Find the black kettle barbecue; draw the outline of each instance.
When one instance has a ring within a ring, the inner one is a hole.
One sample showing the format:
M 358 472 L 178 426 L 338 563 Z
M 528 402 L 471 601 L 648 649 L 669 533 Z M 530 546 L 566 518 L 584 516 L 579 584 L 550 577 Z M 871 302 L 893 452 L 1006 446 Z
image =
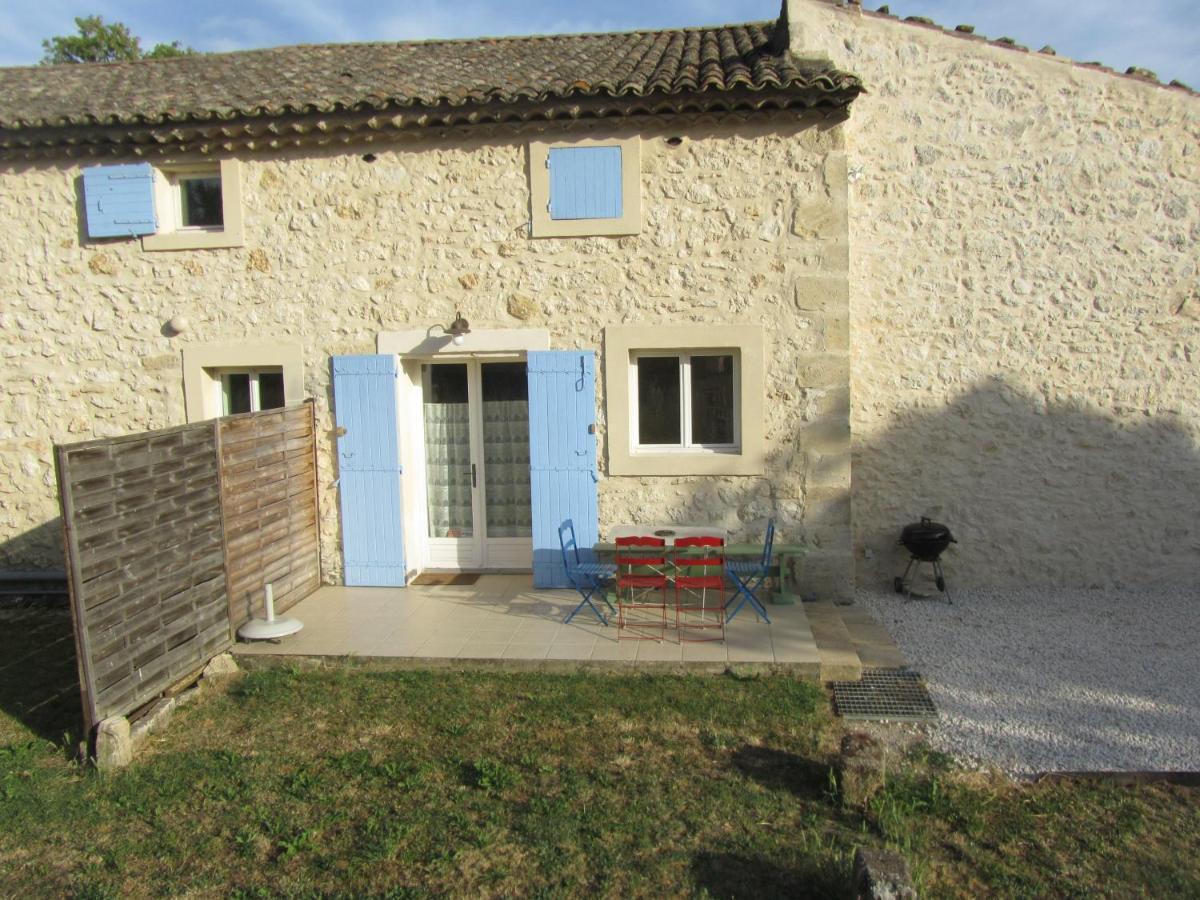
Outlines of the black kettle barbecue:
M 903 575 L 894 580 L 895 591 L 911 598 L 911 585 L 908 579 L 914 567 L 924 562 L 932 565 L 936 586 L 945 596 L 947 602 L 951 602 L 949 593 L 946 589 L 944 574 L 940 560 L 941 555 L 951 543 L 957 543 L 946 525 L 934 522 L 923 516 L 919 522 L 906 525 L 903 529 L 898 542 L 910 552 L 910 559 Z

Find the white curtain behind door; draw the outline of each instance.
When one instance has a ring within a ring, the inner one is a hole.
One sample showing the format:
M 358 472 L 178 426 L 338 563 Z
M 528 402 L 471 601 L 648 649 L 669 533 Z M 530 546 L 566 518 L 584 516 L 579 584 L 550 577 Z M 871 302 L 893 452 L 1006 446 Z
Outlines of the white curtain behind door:
M 486 474 L 487 530 L 489 538 L 512 537 L 530 537 L 532 533 L 531 509 L 528 400 L 503 401 L 486 401 L 482 403 L 485 470 Z
M 427 403 L 423 403 L 425 436 L 427 503 L 430 537 L 471 537 L 473 533 L 469 405 L 465 403 Z

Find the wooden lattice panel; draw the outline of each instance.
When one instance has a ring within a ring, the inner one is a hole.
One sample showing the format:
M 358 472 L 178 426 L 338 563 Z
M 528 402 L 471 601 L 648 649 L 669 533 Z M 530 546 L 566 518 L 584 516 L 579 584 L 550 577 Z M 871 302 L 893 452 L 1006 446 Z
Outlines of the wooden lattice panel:
M 315 426 L 312 403 L 297 407 L 221 420 L 219 432 L 223 507 L 229 587 L 229 616 L 234 629 L 255 616 L 263 616 L 264 585 L 272 582 L 276 612 L 282 612 L 319 587 L 320 576 L 316 489 Z
M 166 430 L 58 447 L 56 457 L 67 554 L 67 565 L 85 718 L 90 726 L 109 716 L 127 714 L 148 702 L 230 646 L 236 627 L 261 612 L 264 584 L 272 582 L 278 611 L 286 609 L 320 586 L 313 403 L 229 417 Z
M 90 725 L 110 715 L 126 713 L 200 666 L 230 643 L 215 438 L 212 423 L 56 448 L 58 472 L 85 715 Z

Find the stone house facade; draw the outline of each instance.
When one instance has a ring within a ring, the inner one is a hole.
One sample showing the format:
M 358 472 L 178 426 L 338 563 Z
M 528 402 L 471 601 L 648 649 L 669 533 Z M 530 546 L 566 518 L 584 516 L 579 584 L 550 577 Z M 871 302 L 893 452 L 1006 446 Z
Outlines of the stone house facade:
M 822 0 L 789 0 L 776 23 L 633 34 L 295 48 L 76 69 L 0 70 L 0 316 L 7 338 L 0 364 L 0 565 L 26 568 L 60 563 L 52 444 L 168 426 L 225 412 L 222 403 L 316 397 L 324 439 L 319 453 L 324 577 L 341 581 L 344 553 L 333 356 L 383 354 L 397 357 L 406 567 L 525 567 L 520 534 L 466 549 L 463 529 L 441 522 L 434 434 L 447 432 L 437 400 L 513 399 L 512 366 L 541 350 L 595 351 L 596 529 L 624 522 L 709 522 L 751 541 L 774 516 L 785 539 L 806 541 L 805 591 L 838 596 L 896 573 L 898 528 L 923 513 L 949 523 L 961 541 L 946 565 L 955 584 L 1110 584 L 1137 579 L 1190 580 L 1200 571 L 1200 344 L 1196 241 L 1200 231 L 1200 106 L 1193 92 Z M 544 162 L 559 150 L 619 149 L 618 212 L 566 220 L 542 213 L 558 189 Z M 153 232 L 109 238 L 90 234 L 89 169 L 149 163 Z M 220 180 L 219 228 L 206 221 L 214 178 Z M 446 335 L 458 314 L 471 323 L 461 346 Z M 478 537 L 494 499 L 473 499 Z M 665 408 L 682 424 L 654 438 Z M 475 411 L 468 429 L 476 442 L 488 427 Z M 514 463 L 477 458 L 485 471 Z

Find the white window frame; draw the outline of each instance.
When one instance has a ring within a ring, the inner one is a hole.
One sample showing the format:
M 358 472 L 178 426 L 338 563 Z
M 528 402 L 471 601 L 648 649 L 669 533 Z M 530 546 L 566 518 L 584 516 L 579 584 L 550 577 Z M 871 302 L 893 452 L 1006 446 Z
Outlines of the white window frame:
M 640 138 L 635 136 L 627 138 L 566 140 L 550 142 L 534 141 L 529 143 L 531 233 L 533 237 L 614 236 L 638 234 L 641 230 L 641 179 Z M 622 216 L 613 218 L 569 219 L 553 219 L 550 215 L 550 182 L 548 164 L 550 148 L 620 147 L 622 162 Z
M 155 206 L 159 225 L 156 233 L 142 237 L 143 250 L 161 251 L 239 247 L 244 245 L 240 166 L 239 161 L 226 159 L 212 162 L 163 163 L 155 166 L 154 173 Z M 223 226 L 183 226 L 179 181 L 188 177 L 200 175 L 209 176 L 215 174 L 221 178 Z
M 687 453 L 739 453 L 741 449 L 740 353 L 737 347 L 680 350 L 660 349 L 637 350 L 630 353 L 629 417 L 632 445 L 631 452 L 635 454 Z M 692 443 L 692 417 L 691 360 L 696 357 L 714 357 L 719 356 L 733 357 L 733 407 L 734 439 L 732 443 L 712 444 Z M 681 444 L 649 444 L 640 442 L 639 423 L 639 360 L 644 357 L 678 359 Z
M 249 379 L 250 405 L 250 412 L 261 412 L 261 390 L 258 379 L 261 374 L 277 374 L 284 377 L 283 366 L 260 366 L 255 367 L 220 368 L 207 370 L 213 381 L 213 386 L 217 393 L 214 403 L 221 411 L 221 415 L 230 415 L 229 406 L 229 377 L 235 375 L 247 375 Z M 284 384 L 284 406 L 288 403 L 286 378 Z

